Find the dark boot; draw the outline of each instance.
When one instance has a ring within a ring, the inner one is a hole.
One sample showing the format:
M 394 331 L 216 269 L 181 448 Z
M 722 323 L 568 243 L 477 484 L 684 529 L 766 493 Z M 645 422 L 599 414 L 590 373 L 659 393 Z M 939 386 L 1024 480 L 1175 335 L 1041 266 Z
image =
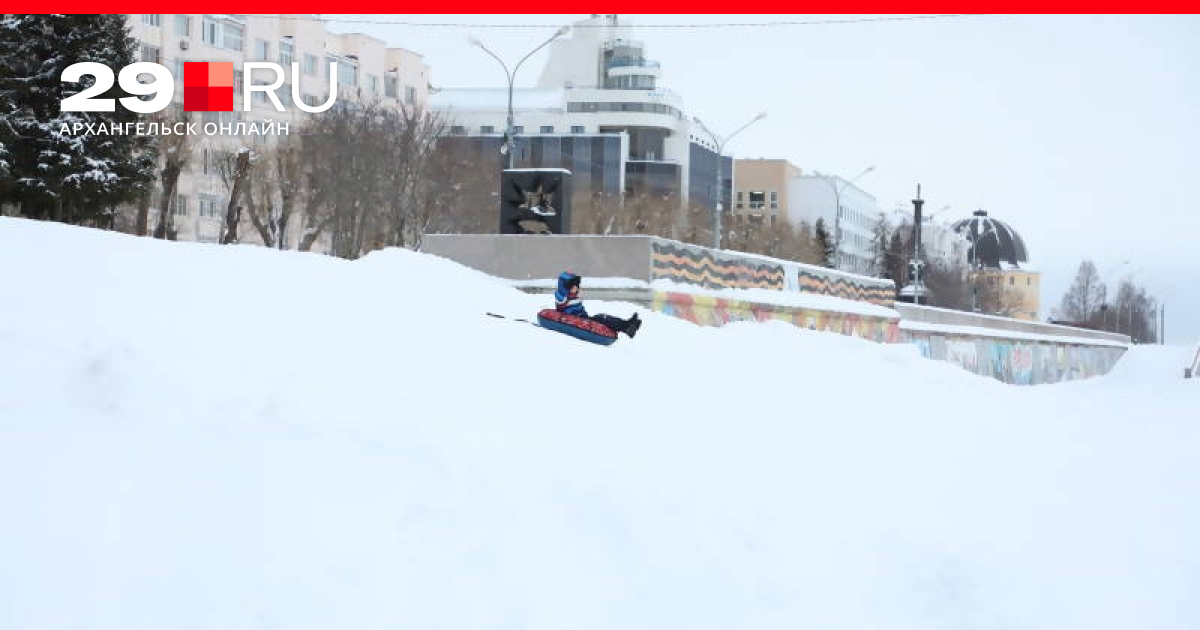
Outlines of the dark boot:
M 640 327 L 642 322 L 636 312 L 626 321 L 625 332 L 631 339 L 635 336 Z

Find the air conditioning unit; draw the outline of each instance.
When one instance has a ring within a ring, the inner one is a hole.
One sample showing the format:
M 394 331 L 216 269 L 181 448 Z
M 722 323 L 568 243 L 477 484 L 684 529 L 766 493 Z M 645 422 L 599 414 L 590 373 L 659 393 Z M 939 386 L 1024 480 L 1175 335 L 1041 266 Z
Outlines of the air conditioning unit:
M 189 41 L 187 40 L 180 40 L 179 45 L 180 49 L 183 50 L 188 50 L 190 45 Z

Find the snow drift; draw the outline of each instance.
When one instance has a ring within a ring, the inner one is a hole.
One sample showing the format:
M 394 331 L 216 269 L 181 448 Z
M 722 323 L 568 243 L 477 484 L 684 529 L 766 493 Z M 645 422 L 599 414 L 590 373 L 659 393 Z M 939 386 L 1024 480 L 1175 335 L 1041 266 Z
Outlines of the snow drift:
M 538 629 L 731 628 L 1162 628 L 1200 627 L 1200 462 L 1196 457 L 1199 382 L 1179 379 L 1182 349 L 1135 348 L 1110 377 L 1054 386 L 1009 387 L 918 356 L 915 351 L 769 323 L 706 329 L 647 312 L 639 337 L 605 348 L 484 314 L 485 310 L 529 317 L 548 302 L 445 260 L 406 251 L 384 251 L 353 262 L 259 248 L 167 243 L 57 225 L 0 219 L 0 627 L 18 630 L 488 628 Z M 589 310 L 627 316 L 633 306 L 587 302 Z

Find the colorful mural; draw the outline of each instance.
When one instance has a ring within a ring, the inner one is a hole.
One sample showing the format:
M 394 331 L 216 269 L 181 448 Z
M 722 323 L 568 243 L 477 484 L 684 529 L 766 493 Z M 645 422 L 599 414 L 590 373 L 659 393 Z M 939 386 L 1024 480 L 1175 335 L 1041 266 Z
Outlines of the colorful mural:
M 666 279 L 676 282 L 711 288 L 759 288 L 781 290 L 785 288 L 784 270 L 782 265 L 766 263 L 749 258 L 715 258 L 711 250 L 670 241 L 657 240 L 653 241 L 651 259 L 651 279 Z
M 902 341 L 916 345 L 921 355 L 931 359 L 948 361 L 968 371 L 1012 384 L 1044 384 L 1086 378 L 1107 373 L 1126 350 L 1118 346 L 1102 346 L 1010 340 L 998 338 L 976 338 L 942 335 L 927 332 L 903 331 Z
M 807 329 L 840 333 L 882 343 L 900 342 L 899 320 L 833 311 L 809 309 L 697 295 L 686 293 L 656 291 L 652 293 L 651 308 L 656 311 L 704 326 L 717 326 L 736 321 L 756 321 L 779 320 Z
M 711 249 L 655 238 L 652 242 L 651 265 L 651 280 L 662 279 L 709 288 L 734 288 L 739 289 L 760 288 L 827 295 L 890 307 L 894 297 L 894 286 L 892 281 L 844 274 L 814 266 L 723 252 L 715 255 Z

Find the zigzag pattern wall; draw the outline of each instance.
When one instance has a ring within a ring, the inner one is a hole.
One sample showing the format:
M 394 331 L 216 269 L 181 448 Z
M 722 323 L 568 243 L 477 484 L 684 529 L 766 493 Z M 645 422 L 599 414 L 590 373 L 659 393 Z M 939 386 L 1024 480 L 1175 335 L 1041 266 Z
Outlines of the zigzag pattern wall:
M 690 246 L 679 243 L 654 241 L 651 256 L 651 279 L 663 279 L 710 288 L 793 290 L 867 302 L 890 307 L 895 297 L 890 282 L 865 278 L 859 281 L 830 273 L 807 269 L 797 264 L 785 265 L 759 261 L 753 258 L 715 257 L 710 249 Z
M 895 343 L 900 341 L 899 320 L 830 311 L 808 309 L 672 292 L 653 292 L 651 306 L 655 311 L 683 319 L 699 325 L 717 326 L 736 321 L 757 321 L 776 320 L 785 321 L 802 328 L 839 333 L 883 343 Z
M 882 286 L 872 286 L 853 282 L 843 278 L 834 278 L 824 277 L 800 268 L 798 272 L 798 282 L 801 292 L 825 294 L 843 298 L 869 302 L 879 305 L 890 307 L 894 301 L 894 293 L 890 287 Z
M 668 279 L 676 282 L 712 288 L 734 288 L 738 289 L 759 288 L 778 290 L 785 290 L 785 274 L 782 265 L 752 263 L 747 260 L 721 260 L 713 257 L 709 250 L 701 248 L 692 248 L 671 243 L 657 242 L 653 243 L 651 259 L 652 279 Z

